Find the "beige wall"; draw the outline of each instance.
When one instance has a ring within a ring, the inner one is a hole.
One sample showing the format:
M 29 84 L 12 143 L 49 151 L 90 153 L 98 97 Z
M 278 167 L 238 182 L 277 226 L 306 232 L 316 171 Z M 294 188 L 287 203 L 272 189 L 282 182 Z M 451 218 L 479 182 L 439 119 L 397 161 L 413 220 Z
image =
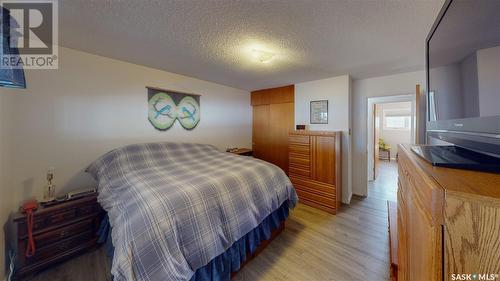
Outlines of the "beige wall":
M 349 98 L 349 76 L 346 75 L 330 78 L 295 84 L 295 124 L 307 124 L 310 130 L 341 130 L 343 131 L 348 130 L 349 106 L 348 108 Z M 329 113 L 328 118 L 328 124 L 310 124 L 310 102 L 316 100 L 328 100 Z
M 303 124 L 307 125 L 309 130 L 315 130 L 342 131 L 342 202 L 349 203 L 352 195 L 351 180 L 350 178 L 351 162 L 350 144 L 351 140 L 349 135 L 351 99 L 351 78 L 347 75 L 344 75 L 335 77 L 295 84 L 295 124 Z M 316 100 L 328 100 L 328 124 L 310 124 L 310 102 Z
M 497 91 L 500 87 L 500 79 L 498 79 L 500 72 L 500 46 L 496 46 L 496 47 L 478 50 L 477 55 L 478 80 L 479 90 L 479 108 L 480 116 L 497 116 L 499 113 L 500 96 Z
M 12 123 L 11 122 L 11 117 L 13 113 L 12 106 L 14 97 L 8 95 L 0 94 L 0 220 L 1 224 L 0 235 L 0 280 L 2 280 L 4 275 L 5 254 L 5 247 L 4 240 L 5 242 L 4 231 L 5 223 L 7 222 L 10 211 L 14 208 L 15 205 L 13 201 L 13 188 L 11 184 L 11 165 L 13 153 L 12 154 L 11 145 L 12 145 L 10 136 Z
M 45 183 L 45 174 L 49 166 L 55 167 L 55 180 L 58 192 L 90 186 L 95 183 L 84 171 L 87 165 L 104 153 L 114 148 L 132 143 L 166 141 L 209 143 L 223 149 L 229 146 L 251 147 L 251 109 L 249 92 L 217 84 L 69 49 L 61 48 L 59 70 L 26 70 L 27 90 L 14 90 L 0 89 L 1 115 L 1 130 L 0 151 L 2 158 L 0 173 L 1 192 L 0 197 L 1 203 L 0 218 L 3 225 L 9 213 L 24 200 L 31 197 L 41 197 Z M 177 123 L 168 131 L 162 132 L 155 130 L 147 120 L 147 94 L 145 86 L 150 86 L 201 94 L 201 121 L 193 131 L 187 131 Z M 6 166 L 12 169 L 5 170 Z

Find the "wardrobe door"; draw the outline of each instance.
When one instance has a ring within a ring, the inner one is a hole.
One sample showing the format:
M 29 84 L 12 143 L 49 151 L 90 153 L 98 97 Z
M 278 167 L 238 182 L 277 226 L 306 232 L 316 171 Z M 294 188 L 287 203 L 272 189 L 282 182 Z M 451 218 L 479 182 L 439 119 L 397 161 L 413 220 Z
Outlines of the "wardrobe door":
M 294 103 L 279 103 L 277 104 L 270 104 L 270 108 L 269 113 L 270 113 L 269 126 L 270 150 L 269 152 L 270 162 L 278 166 L 288 174 L 288 133 L 293 130 L 294 124 Z
M 271 149 L 269 143 L 270 139 L 269 135 L 270 115 L 270 105 L 258 105 L 253 107 L 253 114 L 252 137 L 252 142 L 253 156 L 266 161 L 270 161 Z
M 312 179 L 325 183 L 334 185 L 335 183 L 336 156 L 335 153 L 335 138 L 330 136 L 313 136 L 311 144 L 312 147 L 311 152 L 312 160 L 311 175 Z
M 253 107 L 253 130 L 252 145 L 254 158 L 255 157 L 277 165 L 288 174 L 288 132 L 294 129 L 294 85 L 290 85 L 282 87 L 258 90 L 251 93 L 251 104 Z

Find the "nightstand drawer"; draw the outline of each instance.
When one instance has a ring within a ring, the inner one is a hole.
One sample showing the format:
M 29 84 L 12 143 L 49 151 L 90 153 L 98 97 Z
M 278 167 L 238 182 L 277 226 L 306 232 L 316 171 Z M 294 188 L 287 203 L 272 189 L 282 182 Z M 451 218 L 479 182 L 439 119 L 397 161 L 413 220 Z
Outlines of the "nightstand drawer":
M 14 215 L 13 222 L 16 226 L 17 234 L 15 238 L 16 265 L 16 269 L 14 273 L 14 280 L 24 280 L 34 274 L 57 263 L 67 260 L 78 254 L 97 247 L 98 234 L 97 234 L 99 226 L 104 216 L 104 212 L 97 201 L 97 194 L 92 194 L 87 196 L 45 206 L 41 206 L 34 212 L 33 237 L 35 244 L 35 254 L 31 257 L 25 256 L 29 238 L 27 232 L 27 215 L 21 211 Z
M 77 213 L 77 209 L 68 209 L 70 210 L 65 210 L 55 213 L 47 214 L 39 216 L 35 215 L 34 220 L 33 228 L 33 232 L 37 232 L 42 230 L 47 227 L 51 226 L 55 224 L 75 218 Z M 27 232 L 26 221 L 19 222 L 18 235 L 23 238 L 27 236 Z
M 70 251 L 74 248 L 76 248 L 80 245 L 85 243 L 91 240 L 96 239 L 96 235 L 93 229 L 90 229 L 77 235 L 60 241 L 56 243 L 45 246 L 37 249 L 35 255 L 31 257 L 26 259 L 27 264 L 29 264 L 44 260 L 56 256 L 65 252 Z
M 41 248 L 48 245 L 55 243 L 63 239 L 80 234 L 88 230 L 94 229 L 94 226 L 96 223 L 97 218 L 89 218 L 77 223 L 51 231 L 46 232 L 42 234 L 34 236 L 35 244 L 37 248 Z
M 90 214 L 94 213 L 100 209 L 100 207 L 98 204 L 94 204 L 92 205 L 82 206 L 79 208 L 77 208 L 76 213 L 77 216 L 80 217 Z
M 45 231 L 46 228 L 50 228 L 70 222 L 84 216 L 99 212 L 100 208 L 98 204 L 87 204 L 89 205 L 84 205 L 73 208 L 61 210 L 56 212 L 35 216 L 33 227 L 33 232 L 36 234 Z M 27 235 L 27 229 L 25 220 L 19 222 L 18 234 L 21 238 L 25 238 Z

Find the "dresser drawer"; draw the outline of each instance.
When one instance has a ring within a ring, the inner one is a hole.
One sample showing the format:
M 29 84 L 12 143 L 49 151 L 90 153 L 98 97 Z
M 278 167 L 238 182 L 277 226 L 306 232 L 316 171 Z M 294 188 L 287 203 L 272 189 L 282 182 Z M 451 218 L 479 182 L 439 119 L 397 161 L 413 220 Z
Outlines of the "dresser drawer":
M 329 197 L 320 195 L 298 188 L 296 191 L 300 200 L 303 200 L 302 199 L 307 201 L 312 202 L 335 209 L 336 208 L 336 204 L 335 195 L 333 194 L 332 193 Z
M 295 135 L 289 135 L 288 138 L 289 143 L 294 143 L 298 144 L 309 145 L 310 141 L 310 140 L 309 136 Z
M 303 145 L 289 144 L 289 157 L 291 153 L 292 154 L 297 154 L 301 155 L 298 157 L 305 157 L 305 156 L 309 157 L 310 153 L 310 150 L 309 146 Z
M 307 156 L 307 158 L 303 157 L 295 157 L 292 155 L 290 156 L 289 157 L 289 164 L 292 165 L 298 165 L 305 166 L 309 167 L 310 165 L 310 160 Z
M 329 196 L 336 194 L 335 186 L 326 184 L 312 180 L 298 177 L 292 176 L 291 174 L 290 179 L 295 188 L 301 188 L 310 192 L 313 192 L 324 195 Z
M 55 230 L 46 232 L 42 234 L 34 236 L 35 244 L 37 248 L 41 248 L 50 244 L 52 244 L 69 237 L 74 236 L 92 229 L 95 229 L 96 221 L 99 218 L 91 218 L 83 220 L 82 221 L 65 227 L 59 228 Z
M 290 162 L 289 164 L 289 168 L 299 169 L 308 171 L 309 173 L 310 169 L 309 165 L 305 165 L 301 164 L 293 163 Z
M 310 176 L 310 171 L 309 169 L 305 169 L 298 167 L 289 166 L 289 173 L 291 177 L 295 175 L 304 177 L 309 178 Z
M 89 241 L 97 239 L 94 229 L 90 229 L 77 235 L 60 241 L 56 243 L 45 246 L 46 247 L 37 248 L 34 256 L 26 258 L 26 263 L 30 264 L 45 260 L 71 250 Z

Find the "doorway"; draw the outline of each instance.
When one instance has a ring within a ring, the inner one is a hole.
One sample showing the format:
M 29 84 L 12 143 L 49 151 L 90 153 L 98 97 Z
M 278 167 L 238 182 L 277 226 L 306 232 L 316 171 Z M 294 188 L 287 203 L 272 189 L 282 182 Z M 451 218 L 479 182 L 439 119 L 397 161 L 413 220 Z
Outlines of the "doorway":
M 385 189 L 384 192 L 388 192 L 388 197 L 395 197 L 397 186 L 397 156 L 398 144 L 403 143 L 415 144 L 415 124 L 416 120 L 415 115 L 415 95 L 400 95 L 393 96 L 370 98 L 368 100 L 367 148 L 368 156 L 367 170 L 368 179 L 367 177 L 368 192 L 373 188 Z

